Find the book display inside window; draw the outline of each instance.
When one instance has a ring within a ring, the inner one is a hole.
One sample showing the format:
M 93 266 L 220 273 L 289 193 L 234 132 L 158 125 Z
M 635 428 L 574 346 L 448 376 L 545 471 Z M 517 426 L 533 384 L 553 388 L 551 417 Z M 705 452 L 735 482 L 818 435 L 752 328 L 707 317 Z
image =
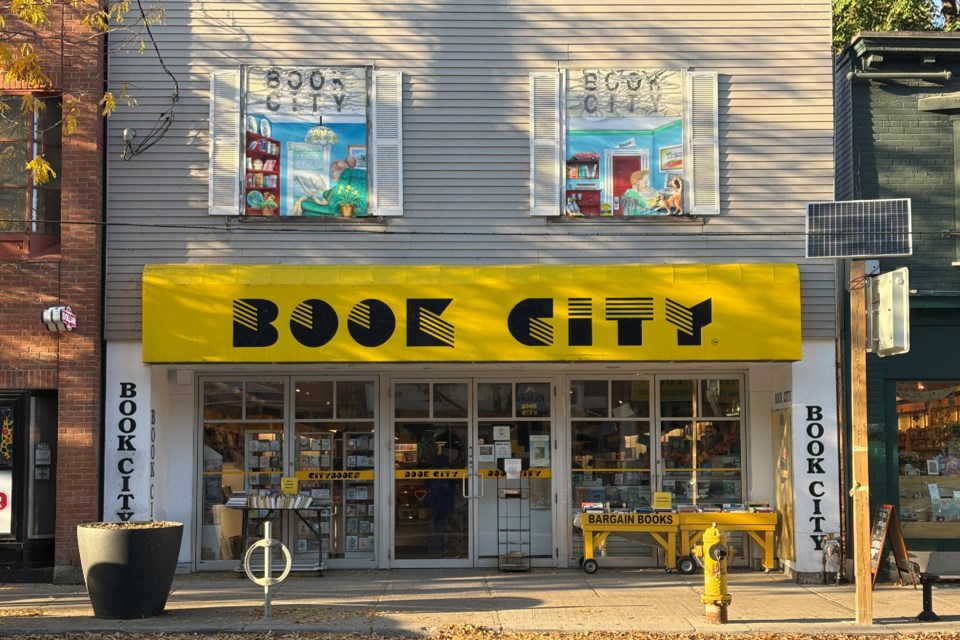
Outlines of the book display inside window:
M 283 449 L 282 432 L 278 430 L 248 430 L 245 434 L 245 489 L 248 504 L 258 496 L 267 496 L 279 493 L 283 466 Z M 279 512 L 266 509 L 252 509 L 247 514 L 242 548 L 246 549 L 250 545 L 263 537 L 263 523 L 269 520 L 272 524 L 272 534 L 274 538 L 282 539 L 282 519 Z M 275 555 L 278 560 L 281 555 Z
M 246 459 L 246 493 L 267 493 L 280 491 L 280 478 L 283 471 L 282 438 L 282 432 L 278 430 L 269 431 L 247 431 L 245 451 Z
M 402 546 L 407 544 L 413 546 L 425 523 L 431 521 L 431 510 L 424 500 L 427 495 L 426 482 L 419 480 L 413 480 L 405 482 L 398 482 L 396 488 L 396 535 Z M 418 445 L 414 443 L 396 443 L 394 447 L 395 469 L 416 469 L 418 465 Z
M 899 496 L 899 516 L 904 535 L 908 538 L 947 539 L 956 538 L 960 520 L 960 381 L 922 381 L 912 380 L 896 382 L 897 397 Z
M 329 478 L 314 480 L 302 480 L 299 484 L 299 494 L 311 497 L 311 505 L 315 510 L 303 514 L 304 517 L 297 522 L 296 541 L 296 553 L 315 556 L 319 553 L 322 559 L 329 558 L 332 546 L 333 519 L 336 512 L 334 501 L 334 482 Z M 334 434 L 327 432 L 301 432 L 297 435 L 297 452 L 296 471 L 327 472 L 334 470 Z
M 572 441 L 571 446 L 573 498 L 571 502 L 571 516 L 575 519 L 580 511 L 673 512 L 748 512 L 749 505 L 745 505 L 740 433 L 740 382 L 734 379 L 712 380 L 661 380 L 659 414 L 651 411 L 649 386 L 643 381 L 574 380 L 571 384 Z M 605 545 L 606 557 L 629 557 L 651 562 L 656 561 L 657 547 L 614 535 Z M 574 537 L 574 557 L 583 552 Z
M 347 557 L 363 557 L 374 554 L 374 484 L 372 480 L 363 479 L 348 479 L 343 482 L 342 523 L 337 542 L 337 549 Z M 344 456 L 344 471 L 366 471 L 374 469 L 374 435 L 368 432 L 344 432 L 343 438 Z
M 675 428 L 665 434 L 665 440 L 661 450 L 665 472 L 661 491 L 672 493 L 673 504 L 691 504 L 701 506 L 716 506 L 741 503 L 743 499 L 740 452 L 739 421 L 696 423 L 694 429 L 687 426 Z

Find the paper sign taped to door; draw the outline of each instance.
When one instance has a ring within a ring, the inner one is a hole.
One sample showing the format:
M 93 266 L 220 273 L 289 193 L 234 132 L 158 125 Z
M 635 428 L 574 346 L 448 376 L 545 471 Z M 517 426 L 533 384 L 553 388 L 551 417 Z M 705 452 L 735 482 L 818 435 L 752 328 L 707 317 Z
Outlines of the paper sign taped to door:
M 296 494 L 298 491 L 298 479 L 295 477 L 281 477 L 281 494 Z
M 654 492 L 653 499 L 653 509 L 668 509 L 672 508 L 672 494 L 669 492 Z

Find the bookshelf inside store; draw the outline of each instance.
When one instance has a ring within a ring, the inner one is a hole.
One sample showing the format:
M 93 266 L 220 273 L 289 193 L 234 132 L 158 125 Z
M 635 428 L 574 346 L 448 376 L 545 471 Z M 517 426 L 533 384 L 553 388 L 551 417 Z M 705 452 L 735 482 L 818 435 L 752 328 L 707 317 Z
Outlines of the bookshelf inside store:
M 303 518 L 297 522 L 296 539 L 296 553 L 301 554 L 306 553 L 312 557 L 318 554 L 324 560 L 330 557 L 331 547 L 332 523 L 336 511 L 334 503 L 334 483 L 328 476 L 316 479 L 299 481 L 299 495 L 309 498 L 312 510 L 303 514 Z M 334 434 L 329 432 L 298 430 L 296 442 L 296 472 L 331 472 L 334 468 Z
M 283 435 L 280 429 L 260 430 L 251 429 L 245 432 L 245 496 L 234 497 L 232 504 L 237 506 L 239 499 L 248 507 L 260 507 L 260 496 L 265 497 L 278 494 L 280 490 L 280 481 L 283 471 Z M 283 520 L 280 512 L 264 508 L 254 508 L 246 513 L 243 549 L 264 536 L 263 525 L 268 519 L 272 524 L 272 537 L 282 540 L 283 530 Z M 275 558 L 280 558 L 278 549 Z
M 337 549 L 347 557 L 364 557 L 372 554 L 374 547 L 374 485 L 372 479 L 362 476 L 358 478 L 345 480 L 343 484 L 342 508 L 344 516 L 343 525 L 337 540 Z M 369 472 L 374 468 L 374 449 L 373 434 L 369 432 L 345 432 L 343 435 L 344 459 L 344 471 Z

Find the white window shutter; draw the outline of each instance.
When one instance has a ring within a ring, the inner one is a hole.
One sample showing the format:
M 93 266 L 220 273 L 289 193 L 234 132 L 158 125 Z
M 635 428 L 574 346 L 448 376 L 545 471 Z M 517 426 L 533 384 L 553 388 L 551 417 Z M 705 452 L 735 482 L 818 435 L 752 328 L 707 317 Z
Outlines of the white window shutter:
M 690 187 L 687 191 L 687 205 L 692 215 L 715 215 L 720 213 L 719 172 L 718 89 L 716 72 L 705 72 L 697 71 L 687 73 L 687 112 L 684 118 L 686 147 L 684 151 L 685 161 L 685 181 Z
M 236 216 L 240 214 L 240 169 L 241 165 L 240 138 L 241 131 L 240 122 L 241 101 L 240 88 L 240 69 L 234 68 L 215 70 L 211 75 L 209 124 L 210 128 L 209 179 L 209 195 L 208 214 L 213 215 L 227 215 Z
M 371 215 L 382 216 L 399 216 L 403 214 L 402 161 L 402 71 L 376 70 L 374 74 L 373 99 L 372 137 L 373 145 L 372 153 L 373 167 L 372 182 Z
M 559 216 L 561 212 L 560 201 L 560 151 L 561 147 L 560 104 L 560 74 L 556 72 L 530 74 L 531 90 L 530 102 L 531 110 L 530 154 L 531 158 L 531 214 L 538 216 Z

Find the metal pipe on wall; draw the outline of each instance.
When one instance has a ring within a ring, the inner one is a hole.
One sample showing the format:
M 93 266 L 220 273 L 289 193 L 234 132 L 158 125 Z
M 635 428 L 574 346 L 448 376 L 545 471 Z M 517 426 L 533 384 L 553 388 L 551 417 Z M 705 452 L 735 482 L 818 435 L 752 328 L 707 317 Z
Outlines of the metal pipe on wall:
M 939 72 L 886 72 L 872 71 L 854 70 L 847 73 L 847 80 L 881 80 L 910 79 L 948 82 L 952 77 L 952 72 L 948 70 Z

